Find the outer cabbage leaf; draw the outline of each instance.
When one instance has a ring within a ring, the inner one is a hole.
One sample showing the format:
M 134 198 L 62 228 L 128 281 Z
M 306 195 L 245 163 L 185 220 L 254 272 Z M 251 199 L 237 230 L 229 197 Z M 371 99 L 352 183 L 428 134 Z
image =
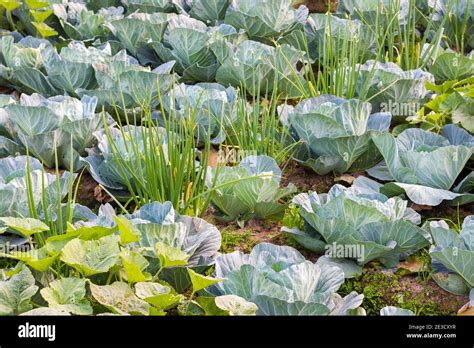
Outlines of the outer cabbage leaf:
M 147 14 L 149 13 L 132 13 L 124 18 L 119 18 L 114 20 L 107 24 L 108 27 L 114 35 L 120 42 L 124 48 L 134 56 L 138 58 L 140 48 L 144 50 L 150 41 L 154 41 L 161 42 L 169 18 L 175 15 L 170 14 L 158 13 Z
M 136 175 L 133 173 L 140 168 L 145 172 L 145 162 L 143 155 L 146 146 L 150 145 L 149 143 L 152 136 L 155 142 L 162 144 L 165 157 L 167 155 L 167 140 L 163 128 L 149 128 L 138 126 L 125 126 L 120 130 L 116 128 L 110 128 L 109 130 L 112 143 L 109 142 L 109 137 L 105 131 L 101 131 L 94 133 L 98 143 L 97 148 L 87 150 L 89 155 L 83 159 L 86 163 L 89 171 L 94 179 L 101 185 L 125 195 L 130 183 L 134 189 L 140 185 L 146 185 L 146 182 L 136 182 Z

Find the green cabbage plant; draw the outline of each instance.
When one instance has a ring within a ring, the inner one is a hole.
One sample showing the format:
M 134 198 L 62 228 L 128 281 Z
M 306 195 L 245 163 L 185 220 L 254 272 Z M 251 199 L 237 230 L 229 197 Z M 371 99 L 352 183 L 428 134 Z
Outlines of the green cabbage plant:
M 225 86 L 231 85 L 237 88 L 241 88 L 253 97 L 260 96 L 271 95 L 273 91 L 276 96 L 282 98 L 295 99 L 308 94 L 308 85 L 305 79 L 303 70 L 297 70 L 297 64 L 304 59 L 304 52 L 297 50 L 291 46 L 284 44 L 280 46 L 274 47 L 255 41 L 247 40 L 236 46 L 225 60 L 217 71 L 216 78 L 217 82 Z
M 231 26 L 223 24 L 216 27 L 209 27 L 204 23 L 196 19 L 183 15 L 178 15 L 169 19 L 161 41 L 153 42 L 151 44 L 157 54 L 162 61 L 167 62 L 172 60 L 176 61 L 175 70 L 181 75 L 184 82 L 190 81 L 211 82 L 215 80 L 216 72 L 226 58 L 230 53 L 232 45 L 241 41 L 246 37 Z
M 237 167 L 221 167 L 213 168 L 206 179 L 206 183 L 210 191 L 210 200 L 217 210 L 217 218 L 224 221 L 236 221 L 241 225 L 253 218 L 262 219 L 273 218 L 282 215 L 287 205 L 280 201 L 297 189 L 292 183 L 282 190 L 280 187 L 281 171 L 274 159 L 267 156 L 262 155 L 260 156 L 249 156 L 244 158 Z
M 467 294 L 470 289 L 474 288 L 474 270 L 472 266 L 474 261 L 474 215 L 470 215 L 464 219 L 460 233 L 449 228 L 448 224 L 444 221 L 433 221 L 429 222 L 427 227 L 433 239 L 433 245 L 430 250 L 430 255 L 432 259 L 433 278 L 443 289 L 456 294 Z
M 5 107 L 9 120 L 13 126 L 13 130 L 10 135 L 11 139 L 18 139 L 19 143 L 29 150 L 32 155 L 39 159 L 48 167 L 53 168 L 57 164 L 62 167 L 76 170 L 80 168 L 79 157 L 86 154 L 85 149 L 92 146 L 95 142 L 94 132 L 103 128 L 104 122 L 102 115 L 95 112 L 98 98 L 85 96 L 80 100 L 66 96 L 61 96 L 45 98 L 38 94 L 28 95 L 22 93 L 19 104 L 12 104 Z M 74 168 L 69 168 L 72 162 Z
M 151 41 L 162 42 L 164 31 L 170 18 L 176 15 L 174 14 L 160 13 L 144 13 L 134 12 L 123 18 L 117 18 L 107 23 L 107 26 L 123 47 L 133 56 L 139 58 L 139 53 L 145 53 Z
M 381 157 L 372 140 L 372 134 L 386 133 L 389 129 L 391 118 L 390 113 L 378 113 L 372 114 L 370 103 L 355 99 L 346 100 L 330 95 L 323 95 L 318 97 L 304 100 L 294 107 L 286 105 L 280 107 L 280 119 L 285 126 L 289 127 L 296 141 L 301 141 L 301 146 L 294 157 L 298 162 L 312 169 L 321 176 L 334 171 L 340 173 L 361 171 L 371 167 L 380 161 Z
M 461 182 L 457 181 L 474 152 L 474 137 L 458 126 L 451 124 L 443 127 L 440 135 L 417 128 L 407 129 L 396 137 L 389 133 L 373 135 L 373 141 L 386 161 L 368 170 L 369 175 L 380 180 L 393 181 L 384 185 L 383 191 L 387 196 L 405 195 L 413 202 L 421 205 L 436 206 L 445 201 L 451 205 L 465 204 L 474 201 L 474 194 L 470 193 L 474 184 L 474 174 L 472 170 Z
M 407 206 L 407 202 L 398 197 L 389 198 L 379 192 L 382 185 L 364 177 L 358 177 L 350 189 L 338 184 L 332 187 L 327 194 L 318 194 L 314 192 L 303 193 L 296 196 L 293 201 L 298 207 L 305 224 L 305 230 L 293 229 L 283 229 L 288 233 L 298 242 L 312 251 L 322 253 L 327 252 L 331 258 L 343 258 L 354 259 L 360 264 L 365 264 L 376 259 L 388 267 L 395 267 L 401 258 L 404 258 L 429 244 L 426 234 L 418 225 L 421 221 L 420 215 Z
M 359 97 L 370 101 L 375 112 L 390 112 L 393 118 L 392 121 L 399 123 L 404 121 L 408 117 L 415 116 L 425 101 L 428 101 L 429 93 L 426 87 L 427 82 L 434 83 L 434 78 L 432 74 L 421 69 L 404 71 L 397 65 L 393 63 L 382 63 L 370 60 L 365 63 L 357 65 L 355 68 L 359 73 L 359 80 L 356 91 Z
M 217 257 L 215 267 L 215 276 L 224 280 L 209 288 L 209 292 L 217 295 L 230 294 L 242 297 L 258 306 L 257 315 L 338 315 L 361 314 L 365 312 L 360 306 L 364 296 L 353 292 L 343 298 L 336 293 L 344 281 L 344 273 L 341 268 L 321 262 L 312 263 L 306 260 L 297 250 L 287 246 L 279 246 L 267 243 L 261 243 L 254 247 L 250 254 L 245 254 L 239 251 L 228 254 L 223 254 Z
M 71 175 L 68 171 L 59 176 L 45 172 L 40 162 L 33 157 L 21 156 L 16 157 L 8 157 L 0 159 L 0 216 L 30 216 L 30 209 L 40 212 L 45 210 L 49 211 L 51 207 L 59 205 L 58 199 L 61 200 L 68 193 L 68 183 Z
M 52 4 L 54 14 L 58 19 L 67 37 L 74 40 L 91 41 L 97 38 L 105 39 L 109 34 L 109 30 L 106 25 L 110 21 L 119 19 L 123 17 L 123 8 L 119 7 L 102 8 L 96 12 L 89 10 L 85 4 L 79 2 L 67 1 L 62 3 Z
M 167 119 L 172 119 L 176 122 L 187 121 L 185 122 L 193 121 L 196 126 L 194 130 L 199 143 L 203 143 L 209 138 L 212 144 L 221 144 L 225 139 L 225 129 L 235 122 L 238 116 L 239 99 L 237 91 L 232 87 L 226 88 L 216 83 L 199 83 L 195 85 L 178 84 L 167 96 L 162 97 L 162 104 Z M 154 115 L 163 122 L 164 122 L 161 112 Z

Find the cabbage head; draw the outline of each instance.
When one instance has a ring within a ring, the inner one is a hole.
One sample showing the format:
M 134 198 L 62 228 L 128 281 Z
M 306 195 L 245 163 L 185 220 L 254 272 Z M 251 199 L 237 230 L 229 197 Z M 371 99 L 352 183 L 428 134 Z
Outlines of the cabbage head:
M 434 30 L 438 26 L 443 26 L 443 39 L 448 46 L 459 49 L 463 46 L 467 52 L 469 51 L 468 47 L 472 49 L 474 46 L 474 3 L 470 0 L 428 0 L 427 3 L 431 13 L 429 20 L 434 24 Z M 458 41 L 460 37 L 462 41 Z
M 298 242 L 312 251 L 322 253 L 327 252 L 331 258 L 347 258 L 356 260 L 360 264 L 365 264 L 373 260 L 378 260 L 388 267 L 395 267 L 400 259 L 413 253 L 429 244 L 426 234 L 418 225 L 421 220 L 419 214 L 406 206 L 408 202 L 398 197 L 389 198 L 378 192 L 381 185 L 365 177 L 358 177 L 350 189 L 340 185 L 333 186 L 327 194 L 318 194 L 314 192 L 303 193 L 296 196 L 293 201 L 298 207 L 305 224 L 305 232 L 297 229 L 283 229 L 288 233 Z
M 231 85 L 237 88 L 241 88 L 253 97 L 271 95 L 274 93 L 274 97 L 293 99 L 301 98 L 302 95 L 308 94 L 308 86 L 302 71 L 298 71 L 297 65 L 304 57 L 304 53 L 286 44 L 276 47 L 276 48 L 256 41 L 246 40 L 239 45 L 234 47 L 232 51 L 229 55 L 223 62 L 221 67 L 217 70 L 216 81 L 225 86 Z
M 216 25 L 225 18 L 226 11 L 230 4 L 230 0 L 186 0 L 186 4 L 189 9 L 187 11 L 191 17 L 195 18 L 210 25 Z
M 195 133 L 199 143 L 203 143 L 209 138 L 212 144 L 221 144 L 225 139 L 225 129 L 230 126 L 236 121 L 239 104 L 238 92 L 232 87 L 226 88 L 216 83 L 199 83 L 194 85 L 179 84 L 166 96 L 162 98 L 162 103 L 167 119 L 178 122 L 183 119 L 188 120 L 193 119 L 196 126 Z M 155 117 L 162 121 L 163 116 L 157 112 Z
M 121 0 L 122 5 L 126 7 L 128 13 L 140 12 L 149 13 L 163 12 L 164 13 L 177 13 L 182 11 L 184 4 L 185 6 L 184 0 Z
M 321 262 L 312 263 L 306 260 L 297 250 L 287 246 L 279 246 L 267 243 L 262 243 L 255 246 L 249 255 L 238 251 L 228 254 L 222 254 L 217 257 L 215 267 L 215 276 L 224 279 L 211 288 L 210 292 L 216 295 L 236 295 L 242 297 L 258 306 L 257 315 L 345 315 L 358 313 L 364 296 L 353 292 L 343 298 L 336 293 L 344 281 L 344 273 L 341 268 Z
M 190 82 L 194 81 L 205 82 L 214 82 L 216 73 L 222 62 L 229 54 L 233 42 L 243 35 L 230 25 L 221 25 L 217 27 L 209 27 L 204 23 L 196 19 L 183 15 L 179 15 L 170 18 L 161 41 L 151 43 L 156 53 L 162 61 L 167 62 L 172 60 L 176 62 L 175 69 L 182 77 L 182 82 Z
M 162 42 L 164 31 L 170 18 L 176 15 L 174 14 L 158 13 L 138 13 L 132 13 L 123 18 L 118 18 L 107 23 L 107 26 L 122 46 L 124 48 L 132 55 L 138 59 L 140 52 L 147 49 L 151 41 Z
M 305 23 L 308 16 L 308 9 L 304 6 L 299 6 L 296 10 L 293 6 L 293 0 L 280 0 L 276 1 L 260 0 L 231 0 L 228 8 L 225 14 L 224 22 L 238 29 L 242 29 L 246 32 L 250 39 L 270 44 L 282 36 L 289 33 L 297 28 L 301 28 Z
M 394 196 L 404 194 L 414 203 L 422 205 L 436 206 L 445 201 L 453 205 L 469 203 L 474 201 L 474 194 L 469 193 L 474 185 L 474 176 L 472 172 L 464 179 L 456 185 L 458 179 L 474 152 L 474 137 L 458 126 L 451 124 L 443 127 L 440 135 L 417 128 L 406 129 L 396 138 L 390 133 L 374 135 L 373 140 L 386 162 L 368 170 L 369 175 L 380 180 L 389 181 L 395 181 L 384 185 L 383 192 L 389 196 Z
M 124 243 L 124 249 L 131 253 L 145 259 L 145 265 L 144 274 L 155 274 L 161 269 L 159 276 L 181 293 L 191 283 L 186 268 L 191 268 L 197 272 L 202 272 L 208 269 L 214 263 L 221 245 L 221 234 L 217 228 L 203 219 L 178 214 L 174 209 L 171 202 L 152 202 L 142 206 L 133 213 L 117 217 L 111 205 L 104 205 L 100 207 L 98 215 L 93 215 L 86 220 L 76 223 L 75 227 L 80 230 L 82 227 L 90 231 L 94 229 L 112 233 L 118 228 L 123 241 L 123 232 L 127 231 L 129 239 Z M 161 264 L 163 255 L 168 255 L 170 260 L 179 261 L 174 264 Z M 158 249 L 157 244 L 161 245 Z
M 322 65 L 333 56 L 341 56 L 343 50 L 349 49 L 356 53 L 358 61 L 362 62 L 373 56 L 375 51 L 375 38 L 369 27 L 358 20 L 342 18 L 332 15 L 316 13 L 311 13 L 304 26 L 301 30 L 294 31 L 282 38 L 279 42 L 286 43 L 309 53 L 309 57 L 313 60 L 320 59 Z
M 236 221 L 241 225 L 253 218 L 262 219 L 273 218 L 282 215 L 287 205 L 279 201 L 295 191 L 296 187 L 292 184 L 280 190 L 280 185 L 281 171 L 274 159 L 267 156 L 261 155 L 259 156 L 249 156 L 244 158 L 237 167 L 222 167 L 212 168 L 206 180 L 206 184 L 210 189 L 213 188 L 210 193 L 210 200 L 217 210 L 217 218 L 223 221 Z
M 459 295 L 468 293 L 470 289 L 474 288 L 474 269 L 472 266 L 474 262 L 474 215 L 470 215 L 465 218 L 459 233 L 449 228 L 448 224 L 444 221 L 432 221 L 427 225 L 433 239 L 433 245 L 430 250 L 430 255 L 432 259 L 432 268 L 434 272 L 433 279 L 444 289 L 448 291 Z
M 1 77 L 9 83 L 12 87 L 21 88 L 22 91 L 30 93 L 39 92 L 45 95 L 55 94 L 57 91 L 46 78 L 42 72 L 44 69 L 45 58 L 54 52 L 54 48 L 49 41 L 28 36 L 17 41 L 13 36 L 5 36 L 0 39 L 0 65 Z
M 9 135 L 14 139 L 18 138 L 19 143 L 29 150 L 32 155 L 39 159 L 49 168 L 55 167 L 57 157 L 59 166 L 69 169 L 72 160 L 74 170 L 80 169 L 79 157 L 85 154 L 85 149 L 95 144 L 94 132 L 103 128 L 103 118 L 101 114 L 95 113 L 98 98 L 85 96 L 80 100 L 66 96 L 60 96 L 45 98 L 38 94 L 28 95 L 22 93 L 19 104 L 11 104 L 5 108 L 15 133 Z
M 339 0 L 338 4 L 337 13 L 347 15 L 353 18 L 358 19 L 369 25 L 377 26 L 384 25 L 384 27 L 390 24 L 393 20 L 393 16 L 397 16 L 398 20 L 401 25 L 407 24 L 410 7 L 410 0 L 381 0 L 377 1 L 369 0 Z
M 371 138 L 373 134 L 385 133 L 389 129 L 391 117 L 390 113 L 381 113 L 371 114 L 372 107 L 369 103 L 356 99 L 345 100 L 331 95 L 323 95 L 318 97 L 305 100 L 293 107 L 286 105 L 280 108 L 280 116 L 282 123 L 290 128 L 296 141 L 301 141 L 302 145 L 295 156 L 296 160 L 322 176 L 333 171 L 340 173 L 361 171 L 371 167 L 380 161 L 381 157 Z

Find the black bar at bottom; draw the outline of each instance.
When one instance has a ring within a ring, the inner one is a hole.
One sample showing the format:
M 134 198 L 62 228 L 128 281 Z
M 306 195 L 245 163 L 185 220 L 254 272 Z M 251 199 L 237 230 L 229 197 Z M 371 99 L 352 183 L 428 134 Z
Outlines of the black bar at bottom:
M 134 347 L 149 344 L 160 346 L 174 347 L 180 344 L 190 347 L 216 345 L 222 346 L 231 345 L 241 346 L 275 344 L 293 347 L 300 345 L 347 345 L 356 346 L 401 344 L 435 346 L 459 346 L 474 347 L 474 317 L 110 317 L 0 317 L 0 348 L 6 348 L 18 345 L 63 345 L 130 345 Z M 54 325 L 54 341 L 51 332 L 51 328 L 43 325 Z M 30 337 L 41 334 L 45 337 Z

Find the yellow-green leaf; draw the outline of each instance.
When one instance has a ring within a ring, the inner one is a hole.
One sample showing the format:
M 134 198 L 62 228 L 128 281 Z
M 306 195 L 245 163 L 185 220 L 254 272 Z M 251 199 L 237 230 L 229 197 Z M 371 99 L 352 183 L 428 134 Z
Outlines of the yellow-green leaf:
M 21 4 L 22 3 L 15 0 L 0 0 L 0 6 L 4 7 L 6 10 L 11 11 L 12 11 L 17 8 L 21 5 Z
M 120 240 L 122 245 L 127 245 L 125 244 L 136 242 L 138 241 L 140 236 L 141 236 L 141 232 L 127 219 L 124 217 L 117 217 L 116 215 L 115 220 L 116 221 L 120 234 Z
M 25 0 L 26 3 L 30 9 L 36 9 L 48 7 L 51 5 L 48 2 L 35 0 Z
M 5 225 L 14 230 L 18 232 L 25 237 L 29 237 L 33 234 L 49 231 L 49 227 L 45 224 L 39 220 L 31 218 L 22 218 L 6 217 L 0 218 L 0 219 Z
M 55 36 L 59 34 L 52 28 L 48 25 L 44 23 L 34 22 L 32 22 L 32 23 L 38 31 L 43 38 L 53 36 Z
M 13 259 L 25 262 L 29 266 L 34 269 L 41 272 L 46 272 L 50 267 L 54 261 L 58 258 L 59 254 L 58 252 L 48 253 L 47 249 L 45 247 L 23 252 L 18 251 L 9 253 L 0 253 L 0 257 L 4 257 Z
M 120 253 L 120 257 L 123 265 L 127 281 L 131 283 L 143 282 L 151 279 L 151 274 L 143 271 L 148 267 L 149 263 L 146 258 L 139 253 L 128 249 L 123 249 Z
M 193 292 L 197 292 L 221 281 L 221 279 L 218 279 L 200 274 L 195 272 L 191 269 L 187 269 L 189 275 L 192 283 L 193 288 Z
M 42 23 L 54 12 L 51 8 L 51 10 L 38 10 L 40 11 L 34 10 L 30 10 L 30 12 L 34 18 L 36 22 L 41 23 Z
M 135 285 L 135 292 L 137 296 L 150 304 L 156 308 L 163 311 L 175 307 L 180 303 L 184 296 L 176 293 L 171 287 L 163 285 L 158 283 L 150 282 L 140 282 Z
M 157 242 L 155 245 L 155 251 L 159 260 L 160 260 L 161 267 L 165 268 L 170 267 L 181 266 L 185 266 L 190 256 L 186 253 L 180 249 L 170 246 L 162 242 Z

